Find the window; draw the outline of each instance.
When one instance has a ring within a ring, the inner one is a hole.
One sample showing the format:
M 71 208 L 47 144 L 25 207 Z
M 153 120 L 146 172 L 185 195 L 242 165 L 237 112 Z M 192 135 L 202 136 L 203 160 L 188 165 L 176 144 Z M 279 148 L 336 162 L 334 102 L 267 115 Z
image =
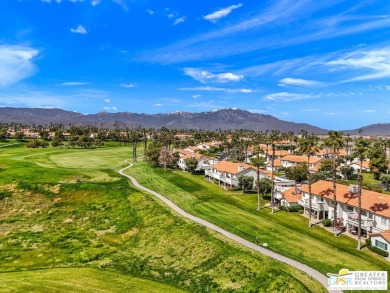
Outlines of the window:
M 378 240 L 375 240 L 375 246 L 379 248 L 387 251 L 387 244 Z
M 383 225 L 387 225 L 387 218 L 381 217 L 381 224 Z
M 353 211 L 353 207 L 352 206 L 348 206 L 347 204 L 347 211 L 353 212 L 351 211 Z
M 324 198 L 322 197 L 320 197 L 316 200 L 319 200 L 317 201 L 323 203 L 324 202 Z

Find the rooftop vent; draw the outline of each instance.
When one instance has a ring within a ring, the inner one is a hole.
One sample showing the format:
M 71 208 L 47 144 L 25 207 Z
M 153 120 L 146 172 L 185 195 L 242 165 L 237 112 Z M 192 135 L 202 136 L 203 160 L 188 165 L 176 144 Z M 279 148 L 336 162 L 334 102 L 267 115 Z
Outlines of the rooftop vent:
M 357 194 L 358 192 L 358 186 L 356 185 L 349 185 L 349 192 L 353 194 Z

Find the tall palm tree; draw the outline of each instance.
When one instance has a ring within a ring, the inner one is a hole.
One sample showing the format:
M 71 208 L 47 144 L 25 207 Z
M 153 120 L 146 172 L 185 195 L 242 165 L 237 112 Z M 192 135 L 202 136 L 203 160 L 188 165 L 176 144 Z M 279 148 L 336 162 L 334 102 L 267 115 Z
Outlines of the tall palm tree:
M 333 218 L 333 223 L 335 236 L 337 236 L 337 211 L 336 182 L 337 178 L 336 176 L 338 157 L 339 152 L 342 147 L 343 149 L 344 143 L 343 136 L 342 132 L 338 131 L 330 131 L 328 132 L 328 136 L 324 141 L 324 145 L 332 149 L 333 154 L 332 158 L 333 168 L 333 174 L 332 178 L 333 184 L 333 207 L 334 211 Z
M 357 249 L 360 250 L 361 246 L 361 214 L 362 212 L 361 207 L 362 185 L 362 164 L 365 159 L 366 159 L 371 142 L 361 137 L 360 137 L 356 140 L 355 144 L 355 148 L 353 153 L 353 157 L 357 157 L 360 162 L 360 168 L 358 178 L 358 240 Z
M 318 145 L 318 137 L 313 134 L 309 135 L 306 131 L 302 131 L 301 137 L 298 141 L 298 153 L 302 154 L 307 156 L 307 178 L 308 182 L 309 198 L 309 229 L 312 226 L 311 221 L 312 203 L 311 199 L 312 195 L 311 190 L 311 175 L 309 167 L 310 163 L 310 158 L 315 155 L 318 150 L 319 150 Z
M 257 200 L 258 198 L 257 205 L 257 210 L 260 210 L 260 167 L 264 165 L 265 163 L 265 158 L 261 157 L 260 156 L 261 153 L 263 153 L 259 146 L 259 141 L 257 140 L 255 140 L 255 144 L 254 153 L 256 156 L 257 157 L 252 157 L 251 161 L 254 166 L 256 167 L 257 173 L 257 185 L 256 183 L 257 191 Z
M 347 155 L 351 154 L 350 153 L 350 151 L 349 148 L 350 150 L 349 143 L 350 142 L 352 142 L 352 137 L 351 139 L 349 132 L 346 137 L 344 139 L 346 143 L 346 147 Z
M 280 139 L 280 131 L 273 130 L 269 133 L 268 137 L 268 141 L 271 145 L 272 150 L 271 169 L 271 208 L 273 214 L 274 212 L 274 174 L 273 176 L 274 170 L 274 166 L 275 154 L 276 144 Z

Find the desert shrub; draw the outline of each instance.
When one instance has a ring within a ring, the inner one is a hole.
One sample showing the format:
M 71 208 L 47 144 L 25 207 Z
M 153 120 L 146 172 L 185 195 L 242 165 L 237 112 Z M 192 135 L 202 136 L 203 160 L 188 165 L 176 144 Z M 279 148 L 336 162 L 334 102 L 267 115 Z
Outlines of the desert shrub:
M 330 227 L 332 222 L 330 219 L 324 219 L 323 218 L 322 223 L 325 227 Z
M 11 197 L 12 193 L 9 191 L 0 191 L 0 200 L 8 197 Z

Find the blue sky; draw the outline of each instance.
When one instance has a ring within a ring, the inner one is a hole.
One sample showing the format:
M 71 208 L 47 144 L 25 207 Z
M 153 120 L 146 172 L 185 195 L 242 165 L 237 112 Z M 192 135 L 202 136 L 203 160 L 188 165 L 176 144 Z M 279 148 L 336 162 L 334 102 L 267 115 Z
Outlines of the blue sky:
M 154 0 L 0 0 L 0 106 L 60 108 L 83 113 L 109 112 L 168 113 L 178 111 L 197 112 L 234 107 L 257 113 L 268 114 L 284 120 L 308 123 L 330 129 L 351 129 L 374 123 L 388 123 L 390 115 L 390 0 L 332 0 L 322 1 L 300 0 L 249 1 L 188 1 Z

